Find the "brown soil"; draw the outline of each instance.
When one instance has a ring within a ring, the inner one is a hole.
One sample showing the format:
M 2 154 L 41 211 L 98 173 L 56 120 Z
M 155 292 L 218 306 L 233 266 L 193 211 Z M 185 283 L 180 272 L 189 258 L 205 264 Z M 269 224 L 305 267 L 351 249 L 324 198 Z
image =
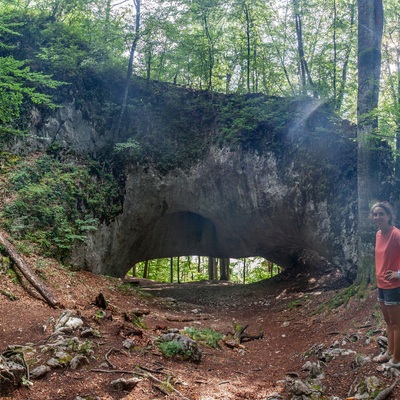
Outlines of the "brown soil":
M 267 399 L 275 393 L 286 399 L 292 398 L 285 388 L 285 378 L 288 372 L 295 372 L 304 378 L 308 374 L 301 369 L 307 360 L 317 361 L 316 347 L 328 348 L 337 340 L 342 347 L 354 350 L 361 356 L 374 356 L 380 352 L 376 340 L 382 333 L 382 320 L 376 305 L 375 293 L 371 292 L 365 300 L 354 299 L 347 305 L 331 312 L 321 311 L 320 306 L 328 303 L 338 291 L 292 291 L 287 282 L 274 279 L 247 286 L 205 282 L 170 285 L 140 280 L 140 286 L 86 272 L 73 272 L 44 262 L 43 267 L 36 271 L 64 306 L 83 318 L 85 325 L 96 328 L 101 334 L 101 338 L 91 339 L 93 354 L 89 363 L 76 370 L 65 368 L 54 369 L 42 378 L 34 381 L 31 388 L 21 387 L 12 392 L 8 398 L 27 400 L 62 399 L 74 400 L 77 396 L 88 399 L 164 399 Z M 46 305 L 29 285 L 13 282 L 7 274 L 1 274 L 0 289 L 10 291 L 19 298 L 14 301 L 0 293 L 0 351 L 5 351 L 8 345 L 29 343 L 36 349 L 48 339 L 53 329 L 51 317 L 57 319 L 63 309 L 53 309 Z M 200 364 L 163 358 L 155 342 L 162 333 L 172 328 L 195 327 L 199 330 L 211 328 L 225 334 L 233 331 L 233 321 L 249 325 L 245 333 L 252 334 L 265 333 L 262 339 L 249 341 L 234 349 L 223 344 L 219 350 L 201 345 L 203 356 Z M 382 388 L 386 387 L 395 379 L 389 374 L 376 372 L 376 364 L 369 362 L 362 366 L 357 365 L 354 354 L 335 358 L 322 364 L 326 376 L 322 381 L 326 398 L 333 395 L 342 400 L 350 397 L 351 389 L 366 377 L 374 375 L 378 377 Z M 121 371 L 138 372 L 138 366 L 165 383 L 169 379 L 176 391 L 169 395 L 148 377 L 144 377 L 131 392 L 119 392 L 109 384 L 117 378 L 132 378 L 134 374 Z M 137 327 L 124 319 L 123 314 L 135 309 L 147 310 L 139 336 Z M 93 302 L 100 292 L 108 299 L 107 318 L 100 319 L 94 318 L 99 309 Z M 122 342 L 130 336 L 136 344 L 132 350 L 123 349 Z M 38 353 L 31 362 L 31 369 L 45 359 L 45 355 Z M 388 399 L 400 398 L 400 388 L 396 387 Z M 99 367 L 105 362 L 106 358 L 113 364 L 114 368 Z

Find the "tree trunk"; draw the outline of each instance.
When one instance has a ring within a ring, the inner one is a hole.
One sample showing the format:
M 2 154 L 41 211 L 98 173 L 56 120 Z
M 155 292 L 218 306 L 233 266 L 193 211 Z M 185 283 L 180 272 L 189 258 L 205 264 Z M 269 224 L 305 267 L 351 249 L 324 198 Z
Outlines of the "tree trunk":
M 335 109 L 339 112 L 341 109 L 343 102 L 347 79 L 347 75 L 349 67 L 349 63 L 350 55 L 352 50 L 353 34 L 353 28 L 355 21 L 355 4 L 351 4 L 350 8 L 351 12 L 350 17 L 350 29 L 349 27 L 350 34 L 349 43 L 347 43 L 347 47 L 345 53 L 343 65 L 341 82 L 337 91 L 336 90 L 335 105 Z
M 133 41 L 131 47 L 127 73 L 124 90 L 120 113 L 117 122 L 116 126 L 112 133 L 114 137 L 118 136 L 121 128 L 122 122 L 123 117 L 125 112 L 129 90 L 131 80 L 133 71 L 133 62 L 137 44 L 139 40 L 140 34 L 140 12 L 141 0 L 133 0 L 136 12 L 135 21 L 135 33 Z
M 21 273 L 32 285 L 40 294 L 51 307 L 56 308 L 60 306 L 60 303 L 50 291 L 40 280 L 34 273 L 19 254 L 11 243 L 0 233 L 0 242 L 4 247 L 6 251 L 9 255 L 15 264 L 17 268 Z
M 383 26 L 383 11 L 382 0 L 358 0 L 358 89 L 357 112 L 358 125 L 357 127 L 358 149 L 357 170 L 358 202 L 359 261 L 358 281 L 366 283 L 374 278 L 373 269 L 373 249 L 374 231 L 369 220 L 370 207 L 372 202 L 380 199 L 381 179 L 382 166 L 376 150 L 378 143 L 373 132 L 377 126 L 377 118 L 370 113 L 378 107 L 381 61 L 381 46 Z
M 172 256 L 170 259 L 170 283 L 173 283 L 174 275 L 174 261 Z
M 395 89 L 394 98 L 396 109 L 396 162 L 395 166 L 396 176 L 400 176 L 400 31 L 398 37 L 399 42 L 397 49 L 396 67 L 397 79 L 397 83 L 396 81 L 397 88 Z
M 208 90 L 212 90 L 212 80 L 214 65 L 214 45 L 213 40 L 211 36 L 208 24 L 207 16 L 203 14 L 204 27 L 206 35 L 208 42 L 208 63 L 209 61 L 208 70 Z
M 213 280 L 217 279 L 216 266 L 216 259 L 213 257 L 209 257 L 208 262 L 208 276 L 209 280 Z
M 313 92 L 314 97 L 317 98 L 318 96 L 317 92 L 316 92 L 314 83 L 311 76 L 305 56 L 302 29 L 302 21 L 301 16 L 298 11 L 298 0 L 293 0 L 294 9 L 295 13 L 295 22 L 297 39 L 298 47 L 299 60 L 300 64 L 300 74 L 302 86 L 302 93 L 306 94 L 307 90 L 306 85 L 308 81 L 308 83 Z
M 149 277 L 149 262 L 147 259 L 144 264 L 143 277 L 144 279 L 148 279 Z
M 221 258 L 220 261 L 220 280 L 229 281 L 230 277 L 230 273 L 229 269 L 230 265 L 230 259 L 228 258 Z
M 247 52 L 246 56 L 247 70 L 246 80 L 247 84 L 247 92 L 249 93 L 251 92 L 250 85 L 250 79 L 251 57 L 251 42 L 250 21 L 250 14 L 248 5 L 244 1 L 243 8 L 245 14 L 246 26 L 246 40 Z

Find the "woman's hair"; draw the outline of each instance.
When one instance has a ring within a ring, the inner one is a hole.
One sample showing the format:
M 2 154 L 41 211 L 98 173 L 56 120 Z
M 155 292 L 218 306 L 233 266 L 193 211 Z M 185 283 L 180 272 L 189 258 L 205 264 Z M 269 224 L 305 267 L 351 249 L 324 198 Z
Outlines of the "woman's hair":
M 394 218 L 394 214 L 391 206 L 389 202 L 385 201 L 381 201 L 374 204 L 371 209 L 371 218 L 372 216 L 373 210 L 378 207 L 382 208 L 390 218 L 388 222 L 391 225 L 393 225 Z

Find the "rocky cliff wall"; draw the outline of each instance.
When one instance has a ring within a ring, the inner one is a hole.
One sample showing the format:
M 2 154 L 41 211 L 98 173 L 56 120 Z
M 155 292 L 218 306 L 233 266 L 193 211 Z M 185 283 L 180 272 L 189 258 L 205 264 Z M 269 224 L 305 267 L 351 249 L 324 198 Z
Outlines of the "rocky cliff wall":
M 354 204 L 350 202 L 342 207 L 333 192 L 322 198 L 317 191 L 318 185 L 305 187 L 302 182 L 301 172 L 293 162 L 285 171 L 279 170 L 274 154 L 266 153 L 262 155 L 213 147 L 202 161 L 186 171 L 177 169 L 162 177 L 155 169 L 139 167 L 130 169 L 127 175 L 124 211 L 112 224 L 101 226 L 75 254 L 74 262 L 98 273 L 123 276 L 136 262 L 153 258 L 186 255 L 200 255 L 237 258 L 251 256 L 262 256 L 286 268 L 299 267 L 304 263 L 309 263 L 312 268 L 327 268 L 326 260 L 330 264 L 329 271 L 323 269 L 320 274 L 326 274 L 336 267 L 349 277 L 354 276 L 356 256 Z M 308 257 L 311 252 L 326 261 L 317 264 Z
M 86 154 L 96 154 L 120 142 L 133 139 L 140 149 L 140 155 L 130 153 L 119 161 L 117 173 L 125 176 L 123 212 L 112 222 L 101 226 L 74 250 L 70 263 L 98 273 L 122 277 L 136 262 L 161 257 L 196 255 L 237 258 L 251 256 L 262 256 L 289 270 L 311 269 L 321 276 L 333 272 L 350 280 L 355 277 L 357 260 L 356 243 L 356 147 L 350 127 L 335 120 L 325 106 L 310 99 L 285 102 L 279 99 L 250 98 L 251 103 L 225 103 L 225 98 L 210 98 L 208 94 L 199 102 L 199 94 L 186 92 L 154 96 L 144 101 L 144 93 L 136 90 L 136 97 L 122 131 L 117 137 L 108 135 L 71 102 L 45 118 L 34 111 L 31 118 L 32 147 L 45 148 L 55 143 L 62 147 Z

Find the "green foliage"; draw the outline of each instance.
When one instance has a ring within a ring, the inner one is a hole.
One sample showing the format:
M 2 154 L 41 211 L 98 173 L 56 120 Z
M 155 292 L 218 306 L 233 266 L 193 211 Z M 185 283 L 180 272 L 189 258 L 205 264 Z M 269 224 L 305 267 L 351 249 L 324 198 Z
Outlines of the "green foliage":
M 22 278 L 16 273 L 14 269 L 9 268 L 6 272 L 6 274 L 11 281 L 15 284 L 21 284 L 22 282 Z
M 199 343 L 202 343 L 209 347 L 214 348 L 221 349 L 220 341 L 224 338 L 222 334 L 212 329 L 203 329 L 200 331 L 194 327 L 189 327 L 184 329 L 183 334 L 187 335 L 192 339 Z
M 120 211 L 119 198 L 119 188 L 111 174 L 101 173 L 100 167 L 94 163 L 80 164 L 64 164 L 47 155 L 42 155 L 31 162 L 21 162 L 9 175 L 7 190 L 14 200 L 4 206 L 2 214 L 2 223 L 15 238 L 24 239 L 37 243 L 46 255 L 53 255 L 62 259 L 68 255 L 71 248 L 75 241 L 83 240 L 89 231 L 96 229 L 100 221 L 113 217 Z
M 188 359 L 193 355 L 191 351 L 184 348 L 184 346 L 180 342 L 172 340 L 172 341 L 159 342 L 158 347 L 162 355 L 166 358 L 174 358 L 181 359 L 179 358 Z
M 17 60 L 12 57 L 0 57 L 0 123 L 3 124 L 9 123 L 19 116 L 21 111 L 21 107 L 25 98 L 29 99 L 34 104 L 44 105 L 50 108 L 55 108 L 56 106 L 52 101 L 50 96 L 46 94 L 37 91 L 37 87 L 42 86 L 46 86 L 53 89 L 59 87 L 62 83 L 54 80 L 48 75 L 44 75 L 36 72 L 32 72 L 29 66 L 26 66 L 26 62 Z
M 141 159 L 142 153 L 141 144 L 136 140 L 131 138 L 126 142 L 121 143 L 117 143 L 114 147 L 114 152 L 119 155 L 120 155 L 131 162 L 139 161 Z
M 131 321 L 133 325 L 137 328 L 142 329 L 147 329 L 146 325 L 144 321 L 144 318 L 140 316 L 132 316 Z

